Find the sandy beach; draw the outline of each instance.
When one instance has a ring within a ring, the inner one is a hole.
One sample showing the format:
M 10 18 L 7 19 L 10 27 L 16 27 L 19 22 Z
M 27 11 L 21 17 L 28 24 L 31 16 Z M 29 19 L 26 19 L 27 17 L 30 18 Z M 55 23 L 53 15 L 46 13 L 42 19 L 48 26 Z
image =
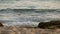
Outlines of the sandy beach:
M 9 26 L 0 27 L 0 34 L 60 34 L 60 29 L 46 29 L 34 28 L 23 27 L 25 28 L 22 27 L 22 28 L 18 25 L 14 26 L 11 26 L 7 27 Z

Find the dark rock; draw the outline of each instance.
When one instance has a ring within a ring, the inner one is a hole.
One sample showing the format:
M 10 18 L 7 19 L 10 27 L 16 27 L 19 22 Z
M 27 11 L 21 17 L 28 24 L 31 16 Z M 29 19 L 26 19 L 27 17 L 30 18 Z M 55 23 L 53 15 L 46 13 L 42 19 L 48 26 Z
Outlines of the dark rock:
M 0 27 L 3 27 L 3 25 L 0 21 Z
M 44 29 L 48 28 L 49 29 L 56 28 L 60 28 L 60 21 L 52 21 L 48 22 L 40 22 L 38 25 L 38 27 Z

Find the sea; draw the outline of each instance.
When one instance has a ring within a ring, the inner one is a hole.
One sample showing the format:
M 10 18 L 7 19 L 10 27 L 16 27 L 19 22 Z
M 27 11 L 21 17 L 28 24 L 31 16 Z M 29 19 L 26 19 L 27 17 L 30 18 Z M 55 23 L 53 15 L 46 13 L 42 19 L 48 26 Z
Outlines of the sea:
M 47 22 L 53 20 L 60 20 L 60 9 L 1 9 L 0 12 L 0 22 L 4 24 L 6 26 L 21 25 L 23 25 L 26 26 L 24 25 L 35 27 L 37 27 L 40 22 Z

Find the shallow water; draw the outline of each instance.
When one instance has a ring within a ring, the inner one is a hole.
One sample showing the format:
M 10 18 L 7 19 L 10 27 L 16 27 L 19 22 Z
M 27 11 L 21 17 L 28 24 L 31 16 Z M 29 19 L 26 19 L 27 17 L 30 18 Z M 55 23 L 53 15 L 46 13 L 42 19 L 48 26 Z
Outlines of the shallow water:
M 58 9 L 54 10 L 50 9 L 51 10 L 47 9 L 43 9 L 45 10 L 39 9 L 3 9 L 5 10 L 0 10 L 0 21 L 3 21 L 3 24 L 8 26 L 9 24 L 9 26 L 12 25 L 17 25 L 15 24 L 24 25 L 22 24 L 27 25 L 32 25 L 37 26 L 39 22 L 43 21 L 46 22 L 52 20 L 60 20 L 60 10 L 56 10 Z

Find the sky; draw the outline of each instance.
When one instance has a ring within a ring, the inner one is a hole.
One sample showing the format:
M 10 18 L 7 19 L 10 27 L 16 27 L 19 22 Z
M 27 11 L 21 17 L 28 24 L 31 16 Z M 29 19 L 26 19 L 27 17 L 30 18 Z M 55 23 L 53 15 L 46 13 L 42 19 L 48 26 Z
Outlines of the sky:
M 9 8 L 14 9 L 60 9 L 60 0 L 0 0 L 0 9 L 5 9 Z

